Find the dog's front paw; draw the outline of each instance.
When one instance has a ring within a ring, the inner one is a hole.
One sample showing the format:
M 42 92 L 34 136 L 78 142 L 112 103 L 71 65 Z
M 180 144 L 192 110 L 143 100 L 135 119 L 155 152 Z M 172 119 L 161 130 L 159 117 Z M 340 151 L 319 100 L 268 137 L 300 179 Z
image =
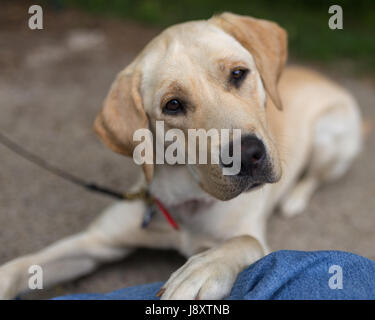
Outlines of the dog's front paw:
M 228 296 L 237 277 L 238 273 L 235 268 L 228 259 L 225 259 L 217 249 L 212 249 L 202 253 L 191 257 L 181 268 L 174 272 L 166 283 L 157 295 L 164 299 L 174 299 L 194 300 L 222 299 Z

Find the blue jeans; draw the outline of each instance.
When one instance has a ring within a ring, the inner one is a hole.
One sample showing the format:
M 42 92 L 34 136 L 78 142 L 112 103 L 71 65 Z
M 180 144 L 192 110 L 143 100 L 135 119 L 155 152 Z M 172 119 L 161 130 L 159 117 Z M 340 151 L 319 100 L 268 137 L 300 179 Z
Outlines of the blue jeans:
M 234 285 L 230 295 L 227 299 L 247 300 L 260 299 L 274 299 L 278 300 L 287 299 L 375 299 L 375 262 L 355 254 L 337 251 L 316 251 L 312 252 L 296 251 L 277 251 L 266 256 L 253 264 L 240 273 Z M 131 300 L 159 300 L 155 295 L 163 284 L 162 282 L 154 283 L 126 288 L 104 294 L 78 294 L 55 298 L 60 300 L 75 299 L 73 300 L 89 299 L 106 300 L 110 299 Z

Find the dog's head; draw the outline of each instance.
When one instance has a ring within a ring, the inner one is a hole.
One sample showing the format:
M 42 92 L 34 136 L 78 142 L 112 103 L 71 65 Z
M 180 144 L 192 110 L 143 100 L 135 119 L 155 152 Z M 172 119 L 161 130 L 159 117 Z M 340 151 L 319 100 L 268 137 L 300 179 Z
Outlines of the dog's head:
M 229 13 L 225 13 L 204 21 L 189 22 L 168 28 L 151 42 L 128 67 L 119 74 L 113 84 L 104 105 L 95 122 L 95 130 L 101 139 L 110 149 L 131 157 L 137 144 L 133 139 L 133 133 L 139 128 L 149 128 L 155 135 L 155 124 L 158 119 L 164 121 L 165 130 L 177 128 L 187 133 L 188 129 L 241 129 L 241 169 L 237 175 L 223 175 L 223 163 L 213 164 L 199 164 L 191 166 L 203 189 L 218 199 L 227 200 L 260 184 L 276 182 L 280 179 L 281 171 L 280 160 L 267 128 L 266 101 L 268 97 L 278 109 L 282 108 L 276 85 L 286 59 L 286 32 L 275 23 Z M 143 167 L 148 181 L 153 176 L 153 165 L 148 164 Z

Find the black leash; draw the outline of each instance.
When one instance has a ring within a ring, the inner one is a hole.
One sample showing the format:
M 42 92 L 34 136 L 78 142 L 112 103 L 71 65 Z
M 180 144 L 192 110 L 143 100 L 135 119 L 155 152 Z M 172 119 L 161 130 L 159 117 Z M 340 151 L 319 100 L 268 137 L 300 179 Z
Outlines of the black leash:
M 43 159 L 25 149 L 4 135 L 0 131 L 0 143 L 21 157 L 48 171 L 53 174 L 60 177 L 65 180 L 84 188 L 92 192 L 99 193 L 121 200 L 133 198 L 134 199 L 136 198 L 136 194 L 130 194 L 124 193 L 86 181 L 47 162 Z
M 89 191 L 102 194 L 121 200 L 131 200 L 142 199 L 147 205 L 147 209 L 142 224 L 142 228 L 146 228 L 155 212 L 156 208 L 163 214 L 168 222 L 174 229 L 179 230 L 178 226 L 169 212 L 159 200 L 150 195 L 146 189 L 141 189 L 140 191 L 131 193 L 123 193 L 104 186 L 97 185 L 96 183 L 88 182 L 47 162 L 45 160 L 25 149 L 0 132 L 0 144 L 1 144 L 21 157 L 51 173 L 63 179 L 81 187 Z

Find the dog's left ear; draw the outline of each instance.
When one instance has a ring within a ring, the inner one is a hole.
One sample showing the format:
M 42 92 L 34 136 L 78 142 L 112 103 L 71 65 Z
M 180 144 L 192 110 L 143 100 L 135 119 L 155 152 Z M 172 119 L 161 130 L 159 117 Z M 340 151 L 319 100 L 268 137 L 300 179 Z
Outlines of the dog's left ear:
M 280 27 L 275 23 L 265 20 L 257 19 L 250 17 L 238 15 L 230 13 L 225 13 L 212 17 L 209 21 L 222 29 L 227 33 L 231 35 L 237 40 L 252 54 L 263 81 L 266 90 L 275 105 L 278 109 L 282 110 L 282 103 L 278 92 L 277 85 L 279 78 L 287 58 L 287 35 L 285 30 Z
M 135 70 L 133 63 L 120 73 L 119 73 L 113 84 L 101 110 L 95 119 L 94 130 L 102 142 L 113 151 L 131 157 L 133 156 L 133 152 L 137 144 L 133 139 L 134 132 L 138 129 L 148 128 L 148 120 L 144 110 L 140 90 L 140 84 L 141 76 L 139 71 Z M 153 165 L 144 163 L 143 170 L 148 183 L 153 175 Z M 152 147 L 152 142 L 146 140 L 150 147 Z

